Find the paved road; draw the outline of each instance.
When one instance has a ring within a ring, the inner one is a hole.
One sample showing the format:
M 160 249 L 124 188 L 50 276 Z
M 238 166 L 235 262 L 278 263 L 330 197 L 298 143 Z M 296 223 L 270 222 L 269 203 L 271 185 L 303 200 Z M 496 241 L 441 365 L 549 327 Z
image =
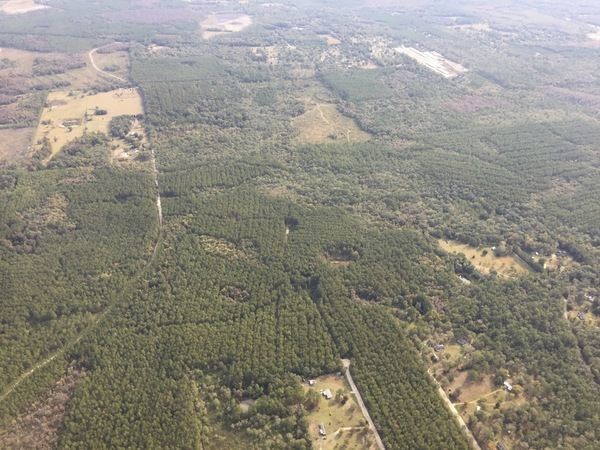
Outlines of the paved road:
M 368 423 L 369 427 L 372 431 L 374 435 L 377 445 L 380 450 L 385 450 L 385 447 L 377 430 L 373 422 L 365 405 L 361 395 L 354 382 L 350 372 L 350 360 L 346 359 L 342 359 L 342 363 L 346 370 L 346 377 L 360 407 L 362 412 Z
M 124 79 L 114 74 L 105 71 L 99 68 L 96 64 L 93 58 L 93 54 L 100 48 L 93 48 L 88 54 L 89 59 L 91 63 L 91 64 L 96 71 L 104 75 L 115 79 L 122 82 L 127 83 L 127 80 Z

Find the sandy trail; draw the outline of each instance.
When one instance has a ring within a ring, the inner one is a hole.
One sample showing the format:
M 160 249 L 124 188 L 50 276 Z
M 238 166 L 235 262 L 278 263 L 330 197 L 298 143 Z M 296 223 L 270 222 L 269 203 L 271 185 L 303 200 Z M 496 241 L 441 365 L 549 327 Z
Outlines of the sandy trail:
M 474 437 L 461 415 L 457 411 L 455 406 L 448 397 L 446 393 L 439 383 L 432 374 L 428 371 L 426 371 L 436 385 L 438 389 L 438 393 L 448 407 L 450 411 L 457 421 L 461 429 L 464 433 L 468 440 L 470 445 L 473 450 L 481 450 L 481 448 Z
M 356 399 L 367 422 L 374 435 L 377 446 L 380 450 L 385 450 L 385 447 L 381 438 L 373 422 L 365 405 L 361 395 L 354 382 L 350 372 L 350 360 L 346 359 L 342 359 L 342 363 L 346 370 L 346 377 L 353 393 L 355 394 Z
M 104 75 L 112 78 L 124 83 L 127 83 L 128 81 L 114 74 L 105 71 L 99 68 L 96 64 L 93 58 L 93 54 L 99 50 L 99 48 L 94 48 L 88 53 L 88 57 L 93 68 L 98 72 Z
M 0 394 L 0 402 L 4 401 L 21 383 L 27 379 L 37 371 L 47 365 L 59 356 L 65 353 L 67 349 L 74 346 L 105 317 L 115 304 L 108 306 L 106 310 L 98 315 L 98 317 L 77 336 L 73 341 L 66 344 L 60 349 L 46 359 L 36 364 L 30 369 L 18 377 L 4 392 Z M 157 253 L 162 237 L 162 213 L 160 192 L 158 178 L 158 171 L 155 158 L 154 150 L 152 148 L 151 153 L 151 160 L 153 171 L 157 197 L 156 202 L 157 212 L 157 216 L 159 227 L 159 233 L 153 248 L 152 254 L 145 265 L 140 271 L 137 277 L 134 277 L 124 291 L 133 286 L 138 277 L 142 275 L 145 270 L 150 267 L 156 257 Z

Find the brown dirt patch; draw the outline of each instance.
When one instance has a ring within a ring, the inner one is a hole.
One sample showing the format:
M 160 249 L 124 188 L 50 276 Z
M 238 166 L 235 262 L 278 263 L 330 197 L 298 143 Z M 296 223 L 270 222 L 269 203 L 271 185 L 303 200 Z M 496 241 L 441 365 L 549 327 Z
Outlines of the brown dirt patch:
M 293 120 L 293 126 L 298 130 L 298 135 L 296 140 L 300 143 L 310 143 L 314 144 L 325 143 L 332 143 L 337 141 L 346 142 L 363 142 L 369 139 L 370 135 L 359 128 L 353 119 L 345 116 L 339 112 L 335 104 L 309 102 L 307 104 L 307 111 L 303 114 Z
M 352 264 L 353 260 L 338 259 L 334 257 L 327 255 L 321 255 L 321 260 L 335 267 L 348 267 Z
M 41 449 L 54 448 L 57 444 L 60 432 L 62 428 L 67 404 L 79 382 L 86 373 L 81 369 L 71 368 L 66 375 L 59 380 L 48 394 L 33 405 L 28 412 L 18 417 L 10 424 L 4 428 L 0 428 L 0 447 L 4 449 Z
M 19 129 L 0 129 L 0 167 L 7 164 L 23 162 L 27 157 L 28 153 L 28 149 L 32 141 L 34 130 L 31 128 L 21 128 Z
M 467 372 L 462 372 L 454 381 L 452 385 L 455 389 L 459 387 L 461 391 L 461 393 L 458 399 L 459 402 L 474 402 L 496 390 L 493 384 L 490 376 L 484 376 L 482 380 L 474 382 L 467 381 Z M 463 383 L 461 385 L 457 385 L 458 381 Z
M 320 34 L 322 35 L 318 35 L 323 39 L 324 39 L 328 46 L 336 46 L 341 44 L 341 41 L 337 38 L 329 34 Z

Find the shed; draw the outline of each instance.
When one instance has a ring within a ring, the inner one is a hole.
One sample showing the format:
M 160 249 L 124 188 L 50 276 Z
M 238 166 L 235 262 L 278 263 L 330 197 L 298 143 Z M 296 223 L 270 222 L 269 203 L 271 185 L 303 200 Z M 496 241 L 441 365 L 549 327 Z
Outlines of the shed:
M 319 435 L 324 437 L 326 436 L 326 432 L 325 428 L 323 424 L 319 424 L 318 426 L 319 430 Z
M 333 396 L 330 389 L 326 389 L 322 391 L 321 390 L 321 394 L 328 400 L 332 399 L 333 397 Z

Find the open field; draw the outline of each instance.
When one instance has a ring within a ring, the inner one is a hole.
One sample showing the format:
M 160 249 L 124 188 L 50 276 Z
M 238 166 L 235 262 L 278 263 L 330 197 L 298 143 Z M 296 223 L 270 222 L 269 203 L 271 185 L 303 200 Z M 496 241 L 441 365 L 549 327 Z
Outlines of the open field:
M 334 142 L 338 140 L 344 140 L 348 142 L 362 142 L 369 139 L 370 135 L 359 128 L 354 120 L 343 115 L 339 112 L 335 104 L 315 103 L 308 103 L 306 112 L 300 116 L 294 119 L 293 124 L 298 131 L 297 141 L 301 143 L 309 143 L 314 144 Z
M 45 5 L 39 3 L 34 0 L 7 0 L 3 1 L 0 1 L 0 12 L 8 14 L 22 14 L 34 11 L 41 10 L 49 8 L 49 6 Z
M 55 86 L 68 87 L 72 89 L 99 89 L 106 88 L 111 81 L 95 70 L 85 53 L 64 54 L 60 53 L 46 53 L 6 48 L 1 48 L 0 53 L 0 59 L 6 59 L 11 61 L 10 66 L 4 69 L 0 69 L 0 80 L 4 83 L 3 90 L 23 91 L 29 88 L 38 88 L 51 89 Z M 116 54 L 100 55 L 106 59 L 105 65 L 112 64 L 119 64 L 119 71 L 127 72 L 129 67 L 128 56 L 124 51 Z M 94 58 L 99 58 L 97 53 Z
M 496 272 L 501 276 L 508 277 L 515 277 L 527 273 L 529 269 L 526 264 L 516 257 L 510 256 L 505 256 L 499 257 L 495 256 L 492 248 L 483 248 L 485 247 L 476 248 L 455 241 L 447 240 L 438 240 L 438 243 L 443 250 L 450 253 L 462 253 L 473 265 L 479 271 L 484 274 L 489 274 L 492 270 Z
M 321 396 L 318 407 L 307 415 L 309 423 L 309 433 L 315 449 L 330 450 L 341 448 L 349 450 L 376 449 L 373 437 L 350 389 L 343 376 L 327 375 L 316 379 L 316 384 L 310 388 L 307 384 L 303 385 L 305 391 L 312 390 L 318 392 L 329 389 L 334 396 L 340 389 L 347 397 L 347 401 L 343 404 L 335 398 L 328 400 Z M 319 437 L 319 424 L 323 425 L 327 434 L 326 438 Z
M 209 15 L 205 20 L 201 22 L 202 32 L 202 37 L 205 39 L 209 39 L 213 37 L 229 33 L 239 32 L 246 28 L 252 24 L 252 19 L 249 15 L 231 14 L 216 14 L 212 15 Z
M 325 40 L 325 42 L 328 44 L 326 45 L 333 46 L 340 45 L 341 43 L 341 41 L 337 38 L 329 34 L 321 34 L 318 36 Z
M 0 58 L 4 59 L 5 58 L 13 62 L 10 68 L 4 69 L 0 72 L 0 74 L 9 73 L 29 73 L 30 75 L 32 69 L 34 60 L 38 54 L 34 52 L 27 51 L 10 48 L 0 48 Z
M 6 163 L 19 162 L 24 160 L 27 156 L 28 152 L 28 148 L 31 144 L 33 134 L 33 130 L 30 128 L 19 128 L 17 129 L 0 129 L 0 166 Z
M 98 68 L 105 72 L 112 74 L 123 79 L 127 79 L 129 71 L 129 56 L 127 52 L 122 50 L 118 50 L 113 52 L 94 52 L 93 57 L 94 61 Z
M 394 49 L 398 52 L 409 57 L 432 71 L 441 75 L 448 79 L 454 78 L 467 72 L 469 70 L 458 63 L 451 61 L 445 58 L 440 54 L 434 51 L 420 51 L 414 48 L 401 46 Z
M 484 376 L 482 380 L 472 382 L 467 379 L 468 375 L 467 371 L 460 371 L 449 387 L 449 391 L 454 392 L 458 390 L 460 393 L 457 400 L 458 403 L 466 402 L 467 403 L 474 402 L 483 397 L 488 395 L 498 389 L 493 386 L 492 381 L 490 376 Z
M 49 139 L 53 157 L 66 144 L 81 136 L 86 132 L 108 132 L 109 121 L 114 117 L 121 115 L 138 115 L 143 113 L 142 101 L 138 91 L 134 89 L 119 89 L 111 91 L 92 95 L 78 92 L 72 95 L 65 91 L 53 92 L 49 94 L 46 107 L 43 111 L 40 123 L 35 136 L 36 146 L 46 137 Z M 95 110 L 106 110 L 106 115 L 97 115 Z

